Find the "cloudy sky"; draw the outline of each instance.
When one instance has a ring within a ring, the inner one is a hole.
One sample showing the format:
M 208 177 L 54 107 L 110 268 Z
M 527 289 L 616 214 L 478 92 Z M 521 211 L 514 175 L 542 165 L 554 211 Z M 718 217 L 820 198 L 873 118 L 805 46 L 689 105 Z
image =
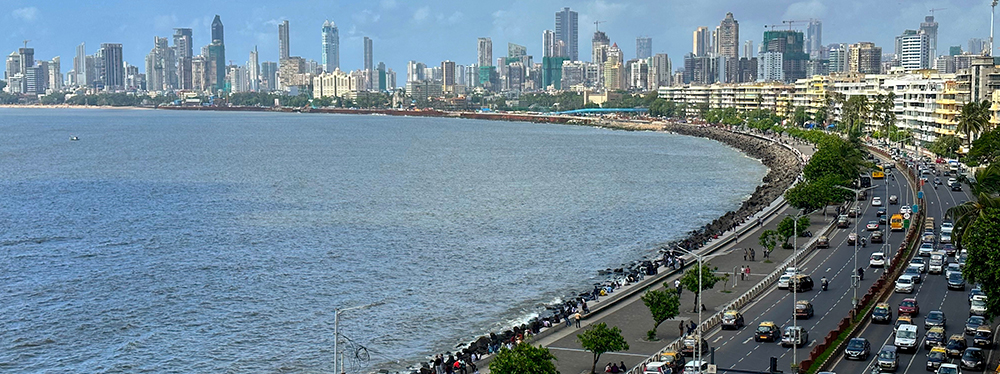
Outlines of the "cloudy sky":
M 906 29 L 916 29 L 930 9 L 944 8 L 935 12 L 939 26 L 939 52 L 946 53 L 948 45 L 967 45 L 968 38 L 989 38 L 990 0 L 947 0 L 925 1 L 884 0 L 816 0 L 794 1 L 772 0 L 608 0 L 574 1 L 531 0 L 486 1 L 450 0 L 368 0 L 364 1 L 248 0 L 174 0 L 170 1 L 124 0 L 0 0 L 0 48 L 5 54 L 15 50 L 27 39 L 37 58 L 63 57 L 63 72 L 69 71 L 76 44 L 85 42 L 90 55 L 104 42 L 123 43 L 126 61 L 143 69 L 143 57 L 152 48 L 154 36 L 170 36 L 174 27 L 194 28 L 195 53 L 209 42 L 210 22 L 217 13 L 225 25 L 227 58 L 241 65 L 247 60 L 249 51 L 256 45 L 263 61 L 277 61 L 277 24 L 284 19 L 290 20 L 291 54 L 320 61 L 320 29 L 325 19 L 333 20 L 340 29 L 342 70 L 353 70 L 363 66 L 362 39 L 365 35 L 374 39 L 374 58 L 404 75 L 408 59 L 435 65 L 445 59 L 468 65 L 476 61 L 477 37 L 492 37 L 495 57 L 505 55 L 507 42 L 523 44 L 540 63 L 542 30 L 554 29 L 554 14 L 566 5 L 579 13 L 580 59 L 589 60 L 594 21 L 602 21 L 600 28 L 623 49 L 626 59 L 634 57 L 636 36 L 652 36 L 654 53 L 668 53 L 676 66 L 681 65 L 683 54 L 691 50 L 692 31 L 699 26 L 715 27 L 731 11 L 740 24 L 740 40 L 753 40 L 756 48 L 761 39 L 764 25 L 781 24 L 783 20 L 822 19 L 824 44 L 873 41 L 890 54 L 894 37 Z

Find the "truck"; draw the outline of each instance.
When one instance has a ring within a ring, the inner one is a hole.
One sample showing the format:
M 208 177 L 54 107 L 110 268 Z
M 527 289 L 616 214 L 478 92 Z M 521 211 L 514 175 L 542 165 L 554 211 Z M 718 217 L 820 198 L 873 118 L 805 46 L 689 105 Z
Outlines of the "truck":
M 930 258 L 928 268 L 928 272 L 934 274 L 941 274 L 945 266 L 946 259 L 946 255 L 942 252 L 932 252 Z

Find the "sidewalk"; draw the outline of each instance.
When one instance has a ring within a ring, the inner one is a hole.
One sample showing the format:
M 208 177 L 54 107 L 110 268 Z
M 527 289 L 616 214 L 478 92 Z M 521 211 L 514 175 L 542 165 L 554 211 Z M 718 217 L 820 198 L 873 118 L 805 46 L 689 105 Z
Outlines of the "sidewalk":
M 557 370 L 565 374 L 589 373 L 593 357 L 592 353 L 583 350 L 576 336 L 592 324 L 603 322 L 608 325 L 620 328 L 630 347 L 628 351 L 602 354 L 598 367 L 600 373 L 608 363 L 623 363 L 630 369 L 681 336 L 678 330 L 678 323 L 699 322 L 699 314 L 694 312 L 695 294 L 685 289 L 681 295 L 680 316 L 660 324 L 657 333 L 658 341 L 646 341 L 646 332 L 653 327 L 652 315 L 641 300 L 642 292 L 637 292 L 621 300 L 619 295 L 627 293 L 637 287 L 649 287 L 662 288 L 664 283 L 671 284 L 681 276 L 681 271 L 650 284 L 647 280 L 621 289 L 595 303 L 589 303 L 593 312 L 581 322 L 582 328 L 566 327 L 562 324 L 539 334 L 530 344 L 548 347 L 556 359 Z M 759 235 L 766 230 L 776 230 L 777 224 L 786 216 L 793 216 L 799 212 L 793 207 L 785 206 L 763 221 L 763 225 L 758 227 L 757 215 L 735 231 L 729 231 L 697 252 L 701 253 L 733 251 L 705 262 L 718 269 L 718 274 L 729 273 L 729 282 L 720 282 L 712 289 L 705 289 L 702 300 L 707 310 L 700 312 L 704 321 L 754 286 L 792 255 L 792 250 L 781 249 L 780 243 L 772 252 L 769 260 L 763 259 L 763 251 L 758 242 Z M 815 232 L 830 224 L 836 218 L 832 211 L 825 217 L 822 211 L 810 214 L 811 225 L 809 230 Z M 807 158 L 813 153 L 811 144 L 793 146 Z M 749 279 L 741 280 L 737 271 L 743 266 L 750 266 L 751 272 Z M 745 260 L 743 248 L 754 248 L 756 252 L 755 261 Z M 479 362 L 480 372 L 488 373 L 488 360 Z M 696 260 L 690 260 L 691 256 L 685 256 L 688 270 Z M 718 246 L 734 236 L 740 231 L 739 239 Z M 799 247 L 811 238 L 799 238 Z M 660 267 L 661 273 L 668 270 Z M 773 204 L 764 211 L 773 208 Z

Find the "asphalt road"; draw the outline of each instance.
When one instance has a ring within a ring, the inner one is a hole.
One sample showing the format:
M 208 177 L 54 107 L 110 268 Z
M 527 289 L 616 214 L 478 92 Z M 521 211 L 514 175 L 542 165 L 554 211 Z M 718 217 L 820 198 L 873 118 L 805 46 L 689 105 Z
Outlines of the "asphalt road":
M 871 206 L 871 197 L 879 195 L 889 215 L 899 211 L 900 206 L 913 204 L 915 199 L 906 179 L 894 168 L 895 178 L 888 176 L 883 180 L 872 180 L 873 189 L 864 201 L 856 202 L 863 212 L 849 228 L 835 229 L 830 238 L 830 248 L 817 250 L 798 266 L 815 280 L 816 286 L 812 292 L 794 293 L 775 287 L 742 311 L 747 326 L 739 330 L 713 330 L 706 339 L 716 349 L 715 362 L 721 368 L 768 371 L 770 357 L 778 357 L 778 369 L 788 372 L 793 362 L 798 362 L 806 358 L 813 345 L 835 327 L 840 320 L 849 314 L 855 294 L 851 277 L 858 267 L 865 267 L 865 275 L 856 291 L 859 299 L 884 270 L 869 267 L 869 255 L 883 247 L 891 258 L 905 237 L 904 232 L 891 232 L 884 224 L 880 228 L 886 235 L 886 244 L 870 244 L 866 247 L 847 245 L 848 233 L 856 232 L 862 237 L 868 237 L 870 233 L 865 228 L 866 223 L 877 219 L 876 213 L 879 207 Z M 755 329 L 761 321 L 771 321 L 781 327 L 793 325 L 793 307 L 796 300 L 810 300 L 816 313 L 812 318 L 796 320 L 797 325 L 806 328 L 809 333 L 809 342 L 806 346 L 795 349 L 782 347 L 778 342 L 755 342 L 753 338 Z M 829 291 L 821 291 L 820 280 L 824 275 L 829 281 Z M 900 205 L 888 205 L 889 195 L 898 195 Z M 844 370 L 849 373 L 856 373 L 860 371 Z M 857 249 L 857 267 L 854 260 Z
M 913 294 L 893 293 L 887 301 L 893 308 L 893 319 L 898 316 L 897 306 L 905 298 L 915 297 L 921 309 L 913 321 L 918 327 L 920 347 L 914 352 L 903 352 L 900 356 L 898 373 L 925 373 L 927 349 L 923 349 L 923 341 L 926 330 L 923 325 L 924 319 L 928 312 L 935 310 L 943 311 L 947 319 L 946 336 L 954 334 L 962 334 L 965 322 L 969 315 L 968 291 L 974 286 L 967 284 L 964 291 L 948 290 L 945 275 L 926 274 L 923 282 L 916 287 Z M 872 370 L 878 351 L 883 345 L 893 345 L 892 324 L 871 324 L 866 326 L 860 335 L 869 340 L 872 348 L 872 358 L 865 361 L 844 361 L 842 351 L 833 371 L 840 373 L 868 373 Z M 969 199 L 967 194 L 968 186 L 964 184 L 963 191 L 952 191 L 944 184 L 935 189 L 929 182 L 923 188 L 928 205 L 929 216 L 934 217 L 938 230 L 947 209 Z M 985 350 L 986 356 L 992 356 L 992 350 Z M 959 364 L 958 359 L 949 359 L 951 363 Z M 972 343 L 971 336 L 966 336 L 968 344 Z M 948 262 L 955 262 L 955 258 L 951 257 Z M 928 180 L 933 181 L 933 174 Z M 948 178 L 942 176 L 943 182 Z

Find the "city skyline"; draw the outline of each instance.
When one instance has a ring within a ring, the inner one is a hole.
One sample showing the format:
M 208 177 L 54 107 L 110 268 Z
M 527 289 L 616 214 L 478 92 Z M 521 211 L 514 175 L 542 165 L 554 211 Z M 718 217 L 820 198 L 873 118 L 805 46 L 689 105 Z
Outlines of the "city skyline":
M 871 12 L 864 2 L 806 1 L 798 2 L 764 1 L 749 5 L 731 0 L 710 4 L 653 4 L 603 1 L 561 2 L 544 1 L 528 3 L 517 1 L 506 7 L 489 7 L 450 1 L 406 3 L 390 0 L 367 4 L 336 5 L 294 1 L 279 5 L 251 2 L 242 7 L 233 7 L 218 1 L 199 2 L 181 1 L 166 11 L 143 3 L 109 2 L 108 7 L 121 3 L 115 15 L 75 3 L 39 8 L 26 1 L 11 1 L 0 25 L 6 54 L 22 46 L 26 39 L 38 59 L 71 58 L 77 45 L 97 46 L 103 43 L 123 44 L 123 60 L 140 68 L 156 37 L 170 37 L 176 28 L 192 28 L 195 48 L 210 44 L 210 23 L 216 13 L 229 24 L 226 47 L 230 60 L 240 64 L 256 46 L 260 61 L 278 61 L 278 25 L 288 19 L 290 55 L 322 61 L 321 27 L 327 19 L 340 26 L 340 69 L 351 70 L 363 68 L 363 37 L 370 37 L 375 45 L 372 59 L 401 72 L 410 59 L 434 65 L 446 59 L 469 65 L 476 62 L 478 37 L 488 37 L 497 43 L 514 43 L 526 46 L 528 55 L 542 58 L 542 31 L 557 29 L 554 14 L 568 7 L 579 16 L 579 58 L 586 61 L 591 54 L 589 40 L 595 29 L 594 20 L 613 42 L 628 45 L 640 35 L 653 38 L 653 53 L 667 53 L 676 62 L 690 50 L 691 32 L 701 25 L 712 29 L 731 11 L 740 24 L 740 45 L 749 39 L 759 45 L 764 25 L 781 24 L 782 19 L 823 19 L 823 44 L 872 41 L 890 54 L 895 37 L 907 29 L 918 28 L 928 13 L 927 4 L 896 4 L 886 11 Z M 934 14 L 939 26 L 938 54 L 955 45 L 966 46 L 969 38 L 989 39 L 989 1 L 953 1 L 933 2 L 935 8 L 947 8 Z M 100 24 L 119 26 L 91 27 L 94 17 L 108 19 Z M 624 48 L 624 59 L 634 58 L 634 51 Z M 308 12 L 299 11 L 305 4 L 314 9 Z

